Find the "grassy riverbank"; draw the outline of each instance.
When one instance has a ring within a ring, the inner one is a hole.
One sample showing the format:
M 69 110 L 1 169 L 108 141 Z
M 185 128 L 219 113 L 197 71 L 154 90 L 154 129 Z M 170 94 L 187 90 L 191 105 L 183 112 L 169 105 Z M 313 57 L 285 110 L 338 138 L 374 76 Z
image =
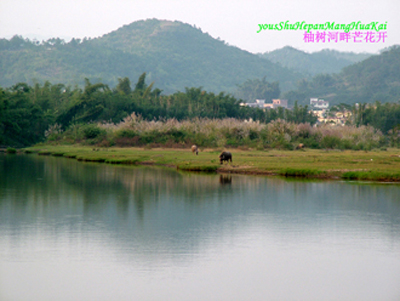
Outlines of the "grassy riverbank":
M 231 150 L 233 157 L 233 163 L 220 165 L 218 157 L 221 150 L 215 149 L 203 149 L 197 157 L 188 149 L 181 149 L 155 148 L 151 149 L 141 148 L 96 148 L 85 146 L 35 146 L 23 150 L 28 153 L 35 153 L 42 155 L 62 156 L 83 161 L 119 164 L 162 165 L 189 171 L 208 171 L 224 173 L 254 174 L 267 175 L 278 175 L 290 177 L 301 177 L 318 178 L 400 182 L 400 149 L 395 149 L 368 151 L 358 151 L 316 150 L 310 149 L 294 151 L 268 150 L 270 151 L 244 150 L 235 149 Z

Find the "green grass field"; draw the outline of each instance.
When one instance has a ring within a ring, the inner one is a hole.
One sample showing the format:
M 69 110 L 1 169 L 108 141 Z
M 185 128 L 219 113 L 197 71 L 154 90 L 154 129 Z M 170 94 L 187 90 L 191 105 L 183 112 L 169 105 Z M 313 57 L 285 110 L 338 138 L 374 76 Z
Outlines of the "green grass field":
M 218 157 L 221 151 L 216 149 L 203 149 L 197 156 L 188 149 L 180 149 L 156 148 L 152 149 L 142 148 L 96 148 L 84 146 L 35 146 L 23 150 L 28 153 L 35 153 L 42 155 L 64 156 L 82 161 L 101 162 L 113 164 L 127 164 L 162 165 L 189 171 L 203 171 L 227 173 L 255 174 L 276 175 L 291 177 L 329 178 L 356 180 L 387 181 L 400 182 L 400 149 L 394 149 L 370 151 L 361 151 L 317 150 L 309 149 L 294 151 L 271 150 L 267 151 L 228 149 L 234 158 L 232 163 L 220 165 Z

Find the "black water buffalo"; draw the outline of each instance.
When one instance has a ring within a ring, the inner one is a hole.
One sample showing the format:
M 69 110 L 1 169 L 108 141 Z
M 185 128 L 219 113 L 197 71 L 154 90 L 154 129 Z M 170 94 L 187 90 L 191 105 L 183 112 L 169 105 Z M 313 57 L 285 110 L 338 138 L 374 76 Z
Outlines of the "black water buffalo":
M 219 154 L 220 164 L 223 164 L 223 161 L 227 161 L 227 163 L 232 162 L 232 154 L 229 152 L 224 151 L 224 153 L 223 151 L 220 155 Z

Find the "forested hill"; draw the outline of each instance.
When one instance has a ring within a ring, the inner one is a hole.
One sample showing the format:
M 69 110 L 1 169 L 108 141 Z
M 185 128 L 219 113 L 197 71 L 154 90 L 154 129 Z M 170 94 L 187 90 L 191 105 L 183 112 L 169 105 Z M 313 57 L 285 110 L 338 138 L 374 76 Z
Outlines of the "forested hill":
M 360 103 L 372 103 L 377 101 L 384 102 L 396 102 L 400 101 L 400 45 L 395 45 L 377 55 L 372 56 L 365 60 L 344 68 L 339 74 L 320 74 L 309 80 L 301 80 L 297 90 L 286 93 L 285 96 L 291 100 L 298 100 L 304 104 L 309 102 L 309 98 L 314 97 L 323 98 L 329 101 L 333 104 L 345 103 L 349 104 Z
M 289 46 L 269 52 L 265 52 L 259 56 L 265 58 L 275 63 L 279 63 L 283 66 L 298 72 L 313 76 L 322 73 L 339 73 L 342 68 L 366 59 L 373 54 L 366 53 L 341 52 L 327 49 L 312 53 L 307 53 Z
M 249 79 L 266 77 L 268 82 L 279 81 L 281 90 L 293 89 L 300 75 L 276 64 L 214 38 L 199 29 L 183 23 L 152 19 L 132 23 L 99 38 L 78 40 L 74 39 L 67 43 L 60 39 L 55 38 L 41 43 L 37 43 L 15 36 L 10 40 L 0 39 L 0 86 L 7 87 L 20 82 L 31 84 L 35 82 L 44 83 L 47 79 L 52 83 L 59 83 L 83 86 L 85 78 L 113 86 L 118 85 L 118 78 L 137 78 L 145 71 L 149 82 L 155 81 L 155 85 L 166 93 L 181 91 L 186 87 L 202 87 L 206 90 L 217 92 L 223 91 L 232 92 L 237 85 Z

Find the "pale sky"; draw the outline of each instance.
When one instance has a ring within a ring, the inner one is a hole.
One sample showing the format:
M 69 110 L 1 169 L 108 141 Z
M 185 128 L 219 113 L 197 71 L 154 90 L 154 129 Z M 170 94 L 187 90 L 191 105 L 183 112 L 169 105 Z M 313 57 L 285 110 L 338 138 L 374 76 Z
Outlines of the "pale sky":
M 240 1 L 232 0 L 175 0 L 171 1 L 161 0 L 0 0 L 0 38 L 10 38 L 15 35 L 41 40 L 59 36 L 67 41 L 71 38 L 98 37 L 138 20 L 153 18 L 182 22 L 197 26 L 215 38 L 219 38 L 230 44 L 253 53 L 271 51 L 288 45 L 309 52 L 325 49 L 333 49 L 342 51 L 365 52 L 375 53 L 383 48 L 400 43 L 400 0 L 326 0 L 278 0 L 274 1 L 266 0 L 261 1 L 257 0 Z M 330 22 L 345 24 L 359 21 L 364 24 L 375 22 L 379 25 L 387 23 L 387 37 L 384 42 L 373 43 L 364 41 L 355 44 L 353 38 L 347 42 L 343 41 L 333 42 L 307 42 L 303 41 L 304 31 L 262 31 L 258 34 L 259 24 L 287 22 L 291 23 L 302 22 L 315 24 Z

